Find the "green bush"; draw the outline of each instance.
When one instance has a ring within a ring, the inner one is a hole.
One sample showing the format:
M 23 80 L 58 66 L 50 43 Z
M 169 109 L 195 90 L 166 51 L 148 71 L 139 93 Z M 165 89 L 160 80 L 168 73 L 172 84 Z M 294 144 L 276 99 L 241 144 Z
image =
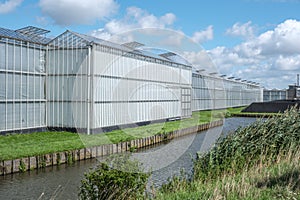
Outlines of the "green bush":
M 81 182 L 79 197 L 81 199 L 112 199 L 116 200 L 121 199 L 143 199 L 145 195 L 146 185 L 148 180 L 149 174 L 143 172 L 140 165 L 137 161 L 133 161 L 129 159 L 129 154 L 124 154 L 122 155 L 113 155 L 109 157 L 105 163 L 101 163 L 93 170 L 85 174 L 84 178 Z

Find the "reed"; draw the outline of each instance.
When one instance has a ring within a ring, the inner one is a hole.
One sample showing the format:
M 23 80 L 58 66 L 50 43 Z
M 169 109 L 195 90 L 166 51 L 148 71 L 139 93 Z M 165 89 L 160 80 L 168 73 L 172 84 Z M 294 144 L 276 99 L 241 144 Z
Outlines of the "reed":
M 156 197 L 158 199 L 260 199 L 300 199 L 300 111 L 294 107 L 281 114 L 265 120 L 260 120 L 244 128 L 239 129 L 225 137 L 221 137 L 210 151 L 199 155 L 194 164 L 194 174 L 191 182 L 184 179 L 180 182 L 178 177 L 172 180 L 161 188 Z

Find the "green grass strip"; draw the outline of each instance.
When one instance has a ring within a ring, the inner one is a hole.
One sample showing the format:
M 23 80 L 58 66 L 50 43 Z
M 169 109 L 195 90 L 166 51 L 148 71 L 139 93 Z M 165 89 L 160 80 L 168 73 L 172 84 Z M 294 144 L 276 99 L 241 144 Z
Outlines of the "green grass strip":
M 105 144 L 117 143 L 150 136 L 169 132 L 202 124 L 221 119 L 227 112 L 238 112 L 243 108 L 236 108 L 229 111 L 224 110 L 206 111 L 193 112 L 192 117 L 182 120 L 151 124 L 134 128 L 128 128 L 100 134 L 91 135 L 71 133 L 69 132 L 43 132 L 27 134 L 13 134 L 5 136 L 0 136 L 0 160 L 7 160 L 50 153 L 72 150 L 79 149 L 86 147 L 97 146 Z

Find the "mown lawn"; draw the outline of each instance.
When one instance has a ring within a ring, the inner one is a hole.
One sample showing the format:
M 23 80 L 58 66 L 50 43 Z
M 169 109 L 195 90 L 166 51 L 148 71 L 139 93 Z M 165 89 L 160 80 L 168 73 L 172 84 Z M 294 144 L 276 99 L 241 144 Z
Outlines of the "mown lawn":
M 162 123 L 157 123 L 133 128 L 129 128 L 100 134 L 89 135 L 66 132 L 43 132 L 27 134 L 13 134 L 5 136 L 0 136 L 0 160 L 6 160 L 49 153 L 71 150 L 100 145 L 120 142 L 150 136 L 161 133 L 168 132 L 193 126 L 206 123 L 212 121 L 219 120 L 229 112 L 239 112 L 242 108 L 235 108 L 228 111 L 224 110 L 204 111 L 194 112 L 191 118 L 181 120 Z

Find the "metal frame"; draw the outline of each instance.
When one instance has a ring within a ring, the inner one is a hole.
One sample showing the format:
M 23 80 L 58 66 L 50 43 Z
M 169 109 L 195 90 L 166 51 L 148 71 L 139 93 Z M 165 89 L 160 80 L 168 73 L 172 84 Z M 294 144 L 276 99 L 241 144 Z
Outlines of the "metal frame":
M 2 57 L 0 60 L 0 73 L 2 84 L 5 85 L 5 91 L 2 91 L 0 97 L 0 104 L 1 108 L 6 107 L 0 110 L 1 114 L 0 119 L 2 123 L 0 127 L 0 132 L 44 128 L 46 127 L 44 112 L 45 112 L 46 98 L 44 95 L 44 87 L 46 74 L 43 55 L 44 57 L 46 54 L 46 46 L 42 43 L 37 43 L 36 39 L 31 40 L 29 37 L 15 31 L 0 28 L 0 33 L 0 46 Z M 41 71 L 37 69 L 41 67 Z
M 218 77 L 213 74 L 203 74 L 200 70 L 196 73 L 192 73 L 193 67 L 185 63 L 177 62 L 171 58 L 175 53 L 160 55 L 136 48 L 142 44 L 135 42 L 123 45 L 113 43 L 71 31 L 67 31 L 50 41 L 45 35 L 49 31 L 33 27 L 26 27 L 16 31 L 0 28 L 0 50 L 5 53 L 0 60 L 0 75 L 4 84 L 0 88 L 0 105 L 4 114 L 0 116 L 4 125 L 0 128 L 0 132 L 48 127 L 58 129 L 64 129 L 77 128 L 91 134 L 93 130 L 109 126 L 125 125 L 130 122 L 126 117 L 132 117 L 132 123 L 190 117 L 193 111 L 246 105 L 253 102 L 262 100 L 262 92 L 260 86 L 256 83 L 232 77 Z M 154 113 L 152 117 L 149 113 L 154 106 L 166 109 L 166 113 Z M 108 72 L 99 70 L 105 63 L 111 67 Z M 126 107 L 132 110 L 132 116 L 125 112 L 120 111 Z M 115 110 L 120 112 L 120 116 L 111 116 Z M 116 94 L 109 94 L 117 87 Z M 131 70 L 137 74 L 131 74 Z

